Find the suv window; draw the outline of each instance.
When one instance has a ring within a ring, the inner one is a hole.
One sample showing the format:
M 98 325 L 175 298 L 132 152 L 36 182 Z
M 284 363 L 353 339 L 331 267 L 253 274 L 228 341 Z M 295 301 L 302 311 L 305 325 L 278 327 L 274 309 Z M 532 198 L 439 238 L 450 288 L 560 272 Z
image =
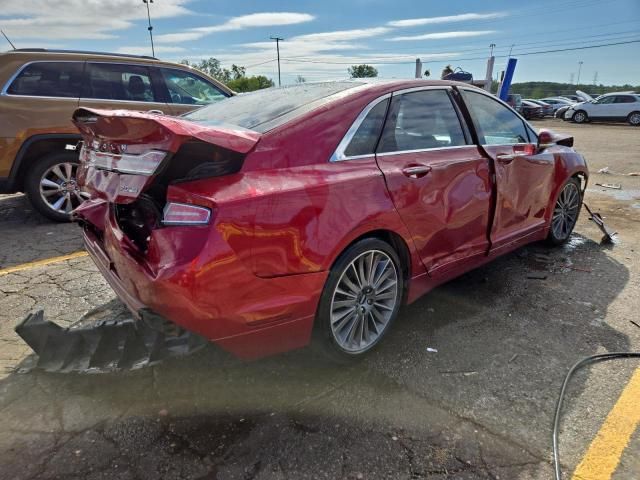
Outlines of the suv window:
M 529 142 L 525 124 L 514 112 L 496 100 L 486 95 L 466 90 L 462 90 L 462 94 L 477 130 L 479 138 L 481 144 L 488 145 L 508 145 Z
M 164 68 L 160 68 L 164 81 L 169 92 L 171 103 L 178 104 L 201 105 L 206 105 L 227 98 L 228 95 L 223 93 L 211 83 L 192 73 L 176 69 Z
M 428 149 L 466 145 L 465 137 L 459 119 L 447 92 L 443 90 L 428 90 L 408 93 L 393 97 L 384 131 L 378 149 L 379 153 Z
M 616 96 L 615 104 L 616 103 L 633 103 L 637 100 L 633 97 L 624 95 L 626 96 Z
M 608 96 L 604 97 L 599 97 L 597 101 L 594 103 L 601 104 L 611 104 L 615 102 L 615 96 Z
M 103 63 L 87 63 L 87 81 L 83 90 L 83 98 L 89 98 L 111 100 L 122 100 L 136 102 L 159 102 L 152 86 L 149 68 L 145 66 Z
M 369 112 L 358 128 L 352 139 L 344 152 L 345 156 L 350 157 L 373 154 L 383 126 L 389 99 L 385 99 L 373 107 Z
M 81 62 L 37 62 L 28 65 L 23 69 L 7 89 L 7 93 L 13 95 L 42 96 L 72 98 L 79 98 L 82 83 L 83 65 Z

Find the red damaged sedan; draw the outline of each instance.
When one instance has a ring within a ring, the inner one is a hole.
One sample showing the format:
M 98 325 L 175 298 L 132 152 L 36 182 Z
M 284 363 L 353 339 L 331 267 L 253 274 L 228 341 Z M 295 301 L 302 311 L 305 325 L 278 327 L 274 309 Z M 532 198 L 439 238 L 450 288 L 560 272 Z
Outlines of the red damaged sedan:
M 351 81 L 308 84 L 260 91 L 227 99 L 178 118 L 128 111 L 78 109 L 73 118 L 84 137 L 79 178 L 92 197 L 74 212 L 83 226 L 86 249 L 118 295 L 136 316 L 146 310 L 212 341 L 240 357 L 253 358 L 305 346 L 313 339 L 332 355 L 344 359 L 358 357 L 373 348 L 389 330 L 402 303 L 410 303 L 439 284 L 528 243 L 543 240 L 556 245 L 567 240 L 578 218 L 588 174 L 584 158 L 571 148 L 573 139 L 548 132 L 537 134 L 522 117 L 504 103 L 478 88 L 453 82 L 412 80 L 370 83 Z

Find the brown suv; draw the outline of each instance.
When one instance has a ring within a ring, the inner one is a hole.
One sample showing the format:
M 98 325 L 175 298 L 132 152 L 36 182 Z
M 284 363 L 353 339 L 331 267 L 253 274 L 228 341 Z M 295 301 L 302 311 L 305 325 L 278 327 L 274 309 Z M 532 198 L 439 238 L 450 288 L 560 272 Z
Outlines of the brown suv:
M 151 57 L 76 51 L 59 51 L 40 49 L 18 49 L 0 55 L 0 193 L 26 192 L 35 208 L 49 218 L 61 221 L 69 220 L 69 212 L 81 202 L 85 194 L 78 189 L 75 179 L 78 157 L 76 146 L 81 137 L 70 120 L 75 108 L 82 107 L 155 111 L 171 115 L 180 115 L 206 104 L 230 97 L 234 93 L 222 84 L 200 72 L 183 65 L 160 61 Z

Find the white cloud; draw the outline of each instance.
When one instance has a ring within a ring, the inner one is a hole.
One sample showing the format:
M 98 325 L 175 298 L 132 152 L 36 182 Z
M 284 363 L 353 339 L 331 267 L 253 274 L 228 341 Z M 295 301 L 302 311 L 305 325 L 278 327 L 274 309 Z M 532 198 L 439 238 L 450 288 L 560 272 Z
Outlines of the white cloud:
M 381 35 L 389 32 L 392 29 L 385 27 L 374 27 L 372 28 L 335 31 L 314 33 L 297 36 L 291 39 L 292 42 L 327 42 L 346 41 L 365 38 L 368 38 Z
M 490 19 L 504 17 L 508 15 L 506 12 L 493 12 L 484 14 L 472 13 L 468 13 L 450 16 L 419 18 L 400 20 L 388 22 L 388 25 L 392 27 L 408 27 L 447 23 L 467 21 Z
M 151 55 L 151 48 L 149 44 L 145 46 L 127 46 L 119 47 L 116 51 L 117 53 L 137 55 Z M 173 53 L 178 53 L 186 51 L 186 49 L 182 47 L 174 46 L 166 46 L 155 46 L 155 55 L 166 53 L 170 54 Z
M 482 31 L 455 31 L 432 33 L 409 36 L 399 36 L 388 39 L 388 41 L 405 41 L 428 40 L 446 39 L 455 38 L 463 38 L 481 36 L 496 33 L 496 30 L 484 30 Z
M 181 32 L 159 35 L 156 38 L 159 43 L 169 43 L 182 42 L 196 40 L 213 33 L 260 27 L 298 24 L 312 21 L 315 17 L 311 15 L 303 13 L 287 12 L 265 12 L 263 13 L 256 13 L 232 18 L 223 24 L 205 27 L 194 28 Z
M 132 27 L 134 21 L 146 19 L 147 13 L 144 4 L 129 0 L 61 0 L 53 1 L 31 0 L 2 0 L 0 15 L 2 28 L 19 48 L 23 42 L 17 42 L 13 39 L 41 39 L 46 42 L 61 40 L 104 39 L 116 37 L 114 32 Z M 192 13 L 184 6 L 189 0 L 164 0 L 152 3 L 152 18 L 168 18 Z

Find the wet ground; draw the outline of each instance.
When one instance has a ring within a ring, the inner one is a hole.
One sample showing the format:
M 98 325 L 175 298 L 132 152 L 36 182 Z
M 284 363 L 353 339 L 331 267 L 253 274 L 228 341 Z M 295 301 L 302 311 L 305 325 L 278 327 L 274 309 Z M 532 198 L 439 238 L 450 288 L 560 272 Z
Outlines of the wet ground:
M 608 165 L 615 174 L 593 174 L 585 200 L 620 235 L 617 245 L 600 245 L 601 234 L 583 213 L 571 242 L 558 250 L 532 244 L 447 284 L 404 309 L 385 343 L 363 362 L 349 367 L 333 367 L 306 349 L 252 363 L 239 362 L 211 346 L 193 356 L 133 372 L 87 375 L 28 372 L 29 350 L 13 332 L 14 325 L 36 306 L 44 307 L 48 317 L 66 325 L 92 310 L 120 312 L 122 307 L 87 257 L 81 256 L 46 265 L 24 264 L 82 250 L 77 226 L 48 223 L 32 211 L 22 195 L 0 198 L 0 479 L 18 479 L 236 479 L 422 479 L 551 479 L 551 429 L 555 403 L 563 377 L 574 362 L 589 354 L 640 349 L 640 213 L 640 177 L 621 175 L 640 169 L 640 130 L 620 125 L 581 125 L 547 121 L 535 124 L 573 133 L 593 172 Z M 603 363 L 577 373 L 569 388 L 560 440 L 563 468 L 568 474 L 577 466 L 638 365 L 635 360 Z M 613 479 L 640 478 L 640 431 L 636 430 L 623 452 Z M 595 186 L 595 182 L 620 184 L 621 191 Z

